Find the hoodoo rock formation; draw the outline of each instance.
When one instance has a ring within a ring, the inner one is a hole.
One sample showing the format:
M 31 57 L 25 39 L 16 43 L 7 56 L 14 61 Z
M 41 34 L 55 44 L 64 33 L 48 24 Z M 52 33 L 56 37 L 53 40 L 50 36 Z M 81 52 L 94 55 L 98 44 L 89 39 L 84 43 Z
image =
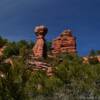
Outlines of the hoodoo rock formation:
M 51 77 L 53 74 L 54 76 L 53 69 L 53 65 L 46 62 L 41 59 L 37 59 L 40 58 L 46 58 L 47 54 L 47 50 L 45 38 L 44 38 L 48 31 L 47 27 L 46 27 L 42 25 L 41 26 L 37 26 L 34 31 L 35 31 L 36 37 L 36 42 L 33 48 L 33 55 L 30 55 L 28 60 L 26 61 L 30 68 L 33 72 L 41 69 L 41 70 L 45 71 L 48 76 Z M 66 52 L 71 53 L 76 53 L 76 41 L 75 37 L 72 36 L 72 32 L 69 30 L 65 30 L 60 36 L 55 39 L 54 40 L 52 43 L 52 50 L 50 51 L 53 53 L 47 56 L 50 58 L 52 57 L 53 59 L 55 55 L 58 54 Z
M 72 34 L 71 30 L 67 29 L 69 30 L 64 30 L 64 32 L 62 32 L 60 36 L 53 40 L 52 45 L 52 54 L 55 55 L 62 53 L 70 53 L 75 54 L 76 52 L 76 39 Z
M 41 26 L 37 26 L 34 31 L 35 31 L 36 37 L 37 37 L 36 40 L 35 46 L 33 48 L 33 53 L 36 58 L 41 58 L 41 57 L 45 58 L 47 55 L 47 49 L 45 41 L 45 38 L 44 38 L 48 31 L 47 27 L 46 27 L 42 25 Z

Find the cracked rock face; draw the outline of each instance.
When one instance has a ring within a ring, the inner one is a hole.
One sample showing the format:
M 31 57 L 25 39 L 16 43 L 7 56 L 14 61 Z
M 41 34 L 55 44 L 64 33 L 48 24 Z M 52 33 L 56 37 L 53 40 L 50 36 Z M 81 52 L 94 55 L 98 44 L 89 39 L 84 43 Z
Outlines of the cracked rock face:
M 36 58 L 43 58 L 41 57 L 45 58 L 47 55 L 47 49 L 45 41 L 45 38 L 44 38 L 48 31 L 47 27 L 46 27 L 42 25 L 41 26 L 37 26 L 34 31 L 36 35 L 36 42 L 34 47 L 33 48 L 33 53 Z

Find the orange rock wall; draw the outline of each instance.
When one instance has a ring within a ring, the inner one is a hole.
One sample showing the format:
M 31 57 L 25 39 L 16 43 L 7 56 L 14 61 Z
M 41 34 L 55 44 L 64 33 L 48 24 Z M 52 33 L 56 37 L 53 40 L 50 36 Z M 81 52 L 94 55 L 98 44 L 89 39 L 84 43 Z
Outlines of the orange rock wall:
M 52 45 L 52 54 L 57 54 L 66 52 L 69 53 L 76 53 L 76 40 L 74 36 L 73 38 L 71 31 L 67 30 L 65 30 L 60 36 L 53 40 Z

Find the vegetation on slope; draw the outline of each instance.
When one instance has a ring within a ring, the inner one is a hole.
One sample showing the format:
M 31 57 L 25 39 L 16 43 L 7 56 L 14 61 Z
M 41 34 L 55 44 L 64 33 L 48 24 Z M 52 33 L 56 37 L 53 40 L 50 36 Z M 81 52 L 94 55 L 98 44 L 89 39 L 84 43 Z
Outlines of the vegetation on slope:
M 0 100 L 52 100 L 77 100 L 86 99 L 90 97 L 90 98 L 98 100 L 100 99 L 100 65 L 99 63 L 95 63 L 83 64 L 83 62 L 82 58 L 77 55 L 63 54 L 60 55 L 55 58 L 47 58 L 45 61 L 52 64 L 52 66 L 54 70 L 54 75 L 50 77 L 49 78 L 45 72 L 46 71 L 38 70 L 34 72 L 26 65 L 25 60 L 26 58 L 27 60 L 27 55 L 30 51 L 31 52 L 32 47 L 31 43 L 29 43 L 25 41 L 21 41 L 16 43 L 8 42 L 6 44 L 7 48 L 5 49 L 3 57 L 0 60 Z M 13 65 L 8 64 L 4 62 L 5 60 L 6 59 L 10 57 L 13 61 Z M 52 59 L 52 63 L 51 61 Z

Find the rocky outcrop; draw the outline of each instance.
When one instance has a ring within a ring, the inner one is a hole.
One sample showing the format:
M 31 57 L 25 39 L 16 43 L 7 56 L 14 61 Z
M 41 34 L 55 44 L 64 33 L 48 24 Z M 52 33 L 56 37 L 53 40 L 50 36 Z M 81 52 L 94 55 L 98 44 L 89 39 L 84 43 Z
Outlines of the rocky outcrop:
M 53 71 L 51 65 L 45 62 L 40 60 L 42 58 L 46 58 L 47 56 L 47 48 L 46 44 L 45 35 L 46 35 L 48 31 L 47 27 L 46 27 L 42 25 L 41 26 L 37 26 L 34 31 L 36 36 L 36 42 L 34 47 L 33 48 L 33 55 L 30 55 L 28 60 L 27 58 L 27 62 L 26 60 L 28 67 L 29 65 L 29 69 L 32 70 L 33 73 L 39 70 L 41 70 L 45 71 L 48 76 L 52 76 L 53 75 Z
M 41 58 L 41 57 L 45 58 L 47 55 L 47 51 L 46 47 L 45 38 L 44 38 L 48 31 L 48 30 L 45 26 L 41 25 L 42 26 L 37 26 L 34 31 L 35 31 L 36 37 L 37 37 L 36 40 L 35 46 L 33 48 L 33 53 L 36 58 Z
M 100 56 L 99 55 L 97 56 L 87 56 L 83 57 L 83 63 L 85 64 L 89 64 L 91 62 L 100 63 Z
M 0 56 L 3 56 L 3 51 L 5 50 L 6 46 L 2 46 L 1 48 L 0 46 Z
M 3 51 L 2 53 L 3 49 L 1 47 L 0 49 L 0 56 L 4 55 L 3 54 Z
M 47 76 L 51 77 L 53 74 L 53 67 L 51 67 L 52 65 L 47 63 L 43 61 L 35 60 L 33 56 L 32 58 L 32 54 L 30 57 L 31 58 L 26 61 L 29 68 L 33 73 L 39 70 L 41 70 L 45 72 L 46 72 Z
M 100 62 L 100 56 L 97 56 L 98 61 Z
M 48 31 L 48 30 L 45 26 L 41 25 L 43 26 L 37 26 L 34 31 L 35 31 L 36 37 L 36 42 L 34 47 L 33 48 L 33 55 L 30 55 L 28 61 L 26 61 L 28 66 L 29 66 L 29 70 L 30 68 L 33 72 L 33 73 L 38 70 L 42 70 L 46 72 L 48 76 L 52 76 L 53 74 L 53 66 L 45 62 L 40 59 L 36 59 L 39 58 L 45 58 L 47 55 L 47 51 L 45 42 L 45 38 L 44 38 Z M 52 45 L 52 51 L 51 51 L 53 55 L 48 55 L 48 57 L 55 57 L 54 55 L 61 53 L 67 52 L 68 53 L 76 53 L 76 41 L 75 37 L 72 36 L 72 32 L 69 30 L 65 30 L 60 36 L 53 40 Z
M 53 40 L 52 45 L 52 54 L 56 55 L 57 54 L 64 53 L 68 52 L 66 53 L 76 53 L 76 38 L 72 36 L 72 32 L 69 30 L 64 30 L 66 31 L 62 32 L 60 36 Z

